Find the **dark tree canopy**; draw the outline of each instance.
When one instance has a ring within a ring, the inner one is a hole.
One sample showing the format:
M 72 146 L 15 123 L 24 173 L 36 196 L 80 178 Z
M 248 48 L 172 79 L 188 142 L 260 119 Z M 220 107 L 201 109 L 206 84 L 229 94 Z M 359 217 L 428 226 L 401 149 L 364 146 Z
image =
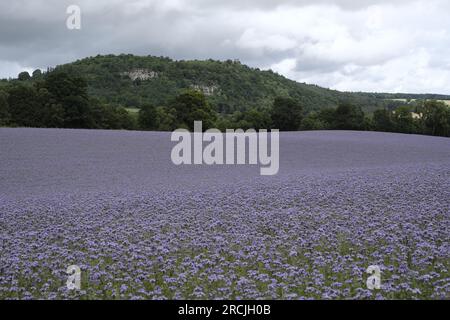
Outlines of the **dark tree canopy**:
M 145 105 L 140 109 L 139 114 L 139 122 L 140 128 L 144 129 L 145 130 L 153 130 L 158 128 L 157 117 L 157 112 L 155 107 L 151 105 Z
M 42 71 L 39 69 L 37 69 L 33 71 L 32 76 L 33 79 L 38 79 L 42 77 Z
M 134 125 L 128 112 L 122 107 L 114 107 L 104 104 L 88 96 L 86 80 L 68 72 L 57 70 L 40 76 L 42 79 L 30 81 L 19 81 L 9 83 L 4 89 L 5 93 L 0 94 L 0 125 L 35 127 L 85 128 L 107 128 L 116 129 L 127 128 L 132 129 Z
M 423 106 L 419 108 L 419 112 L 423 115 L 423 129 L 426 134 L 444 136 L 449 136 L 450 130 L 450 109 L 445 103 L 434 101 L 426 101 Z
M 307 130 L 305 131 L 312 130 L 322 130 L 327 128 L 327 123 L 322 119 L 321 118 L 319 114 L 315 112 L 311 112 L 309 115 L 304 118 L 301 124 L 301 130 Z
M 8 93 L 8 104 L 10 108 L 11 118 L 11 122 L 15 125 L 21 126 L 36 127 L 42 127 L 41 118 L 41 114 L 42 110 L 39 105 L 37 92 L 34 87 L 29 86 L 20 84 L 11 88 Z
M 396 132 L 405 133 L 413 133 L 417 131 L 417 126 L 416 122 L 415 122 L 410 109 L 408 106 L 404 106 L 397 108 L 393 113 L 393 117 L 395 126 L 395 130 Z
M 26 71 L 19 73 L 18 78 L 19 81 L 26 81 L 31 79 L 31 78 L 30 74 Z
M 9 124 L 10 124 L 11 118 L 9 111 L 8 97 L 6 93 L 2 91 L 0 91 L 0 126 L 5 126 Z
M 65 127 L 76 128 L 94 127 L 94 121 L 89 115 L 90 108 L 87 90 L 87 84 L 85 80 L 80 77 L 74 76 L 67 72 L 56 71 L 47 75 L 45 83 L 45 87 L 48 91 L 52 99 L 59 102 L 64 111 L 65 117 Z
M 364 128 L 364 113 L 359 106 L 357 107 L 348 103 L 341 103 L 335 111 L 334 128 L 341 130 L 359 130 Z
M 273 128 L 278 129 L 282 131 L 297 131 L 300 127 L 303 116 L 303 108 L 298 102 L 291 98 L 285 97 L 279 97 L 274 100 L 271 116 Z
M 387 132 L 391 132 L 395 131 L 395 125 L 392 118 L 392 111 L 391 111 L 384 109 L 379 109 L 381 110 L 376 110 L 373 115 L 373 124 L 374 130 Z
M 205 95 L 198 91 L 192 90 L 188 90 L 178 96 L 168 105 L 176 111 L 176 119 L 180 127 L 184 127 L 193 130 L 194 125 L 194 121 L 203 121 L 203 129 L 212 128 L 217 116 L 213 109 L 206 99 Z
M 236 112 L 232 115 L 230 123 L 228 124 L 228 128 L 233 129 L 239 128 L 244 130 L 251 129 L 259 130 L 262 129 L 267 129 L 271 127 L 272 120 L 268 110 L 259 110 L 255 108 L 242 112 Z

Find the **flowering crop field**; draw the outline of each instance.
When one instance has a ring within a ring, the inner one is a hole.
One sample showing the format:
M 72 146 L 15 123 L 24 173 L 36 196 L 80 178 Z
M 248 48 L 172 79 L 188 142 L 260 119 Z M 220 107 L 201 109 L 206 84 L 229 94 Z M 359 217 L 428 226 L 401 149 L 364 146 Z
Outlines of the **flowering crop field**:
M 259 166 L 174 166 L 170 159 L 170 133 L 39 129 L 0 129 L 0 299 L 321 299 L 450 299 L 450 140 L 445 138 L 364 132 L 312 132 L 282 133 L 280 137 L 280 173 L 275 176 L 259 176 Z M 81 290 L 67 290 L 67 270 L 71 264 L 81 267 Z M 366 268 L 375 264 L 381 268 L 381 289 L 368 290 Z

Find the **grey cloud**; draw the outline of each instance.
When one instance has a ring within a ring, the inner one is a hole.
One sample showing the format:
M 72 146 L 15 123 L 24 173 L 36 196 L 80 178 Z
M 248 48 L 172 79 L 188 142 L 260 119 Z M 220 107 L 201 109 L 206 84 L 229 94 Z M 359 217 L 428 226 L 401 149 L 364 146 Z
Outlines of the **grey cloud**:
M 439 77 L 439 82 L 431 79 L 423 90 L 449 93 L 450 87 L 449 63 L 450 24 L 445 14 L 450 8 L 449 2 L 442 0 L 393 1 L 383 0 L 319 0 L 315 1 L 299 0 L 250 0 L 246 1 L 176 0 L 16 0 L 10 3 L 0 2 L 0 77 L 14 76 L 21 68 L 43 68 L 97 54 L 124 53 L 161 55 L 179 59 L 238 59 L 254 67 L 281 69 L 276 70 L 293 79 L 341 89 L 358 90 L 361 77 L 365 79 L 362 89 L 385 90 L 400 81 L 404 87 L 413 91 L 420 91 L 424 81 L 414 80 L 416 76 Z M 82 30 L 71 31 L 65 27 L 66 9 L 69 4 L 78 4 L 82 10 Z
M 249 9 L 270 10 L 276 8 L 285 6 L 296 7 L 301 7 L 315 5 L 332 5 L 348 10 L 359 10 L 373 5 L 390 4 L 394 3 L 397 5 L 401 5 L 410 3 L 415 0 L 398 0 L 394 1 L 390 0 L 317 0 L 313 1 L 309 0 L 286 0 L 282 1 L 278 0 L 233 0 L 221 1 L 199 0 L 192 1 L 196 4 L 207 8 L 211 6 L 217 7 L 239 9 Z

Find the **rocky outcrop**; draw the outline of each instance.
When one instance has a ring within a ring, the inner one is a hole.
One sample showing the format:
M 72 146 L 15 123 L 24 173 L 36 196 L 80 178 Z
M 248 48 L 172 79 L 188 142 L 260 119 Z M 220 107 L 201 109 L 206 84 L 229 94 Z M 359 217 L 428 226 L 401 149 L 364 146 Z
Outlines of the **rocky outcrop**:
M 211 86 L 203 85 L 192 85 L 191 88 L 202 92 L 203 94 L 207 96 L 211 96 L 215 94 L 219 91 L 219 86 L 215 85 L 209 85 Z
M 138 79 L 143 81 L 148 80 L 159 77 L 159 73 L 156 72 L 148 69 L 133 69 L 133 70 L 126 72 L 122 72 L 121 75 L 127 76 L 132 80 L 134 81 Z

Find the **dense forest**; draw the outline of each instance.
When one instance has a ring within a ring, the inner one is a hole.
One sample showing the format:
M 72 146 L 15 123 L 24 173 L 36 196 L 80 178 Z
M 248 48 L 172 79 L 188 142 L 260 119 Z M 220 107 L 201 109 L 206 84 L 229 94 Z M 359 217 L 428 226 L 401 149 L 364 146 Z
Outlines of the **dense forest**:
M 18 78 L 0 81 L 0 126 L 124 129 L 156 130 L 167 131 L 182 127 L 192 128 L 194 120 L 202 120 L 205 128 L 217 127 L 222 130 L 229 128 L 275 128 L 286 131 L 305 130 L 368 130 L 450 136 L 450 107 L 444 103 L 436 100 L 448 100 L 449 96 L 370 93 L 345 93 L 299 83 L 287 79 L 271 71 L 262 71 L 250 68 L 236 61 L 174 61 L 167 58 L 107 55 L 84 59 L 43 72 L 37 69 L 31 75 L 27 72 L 19 73 Z

